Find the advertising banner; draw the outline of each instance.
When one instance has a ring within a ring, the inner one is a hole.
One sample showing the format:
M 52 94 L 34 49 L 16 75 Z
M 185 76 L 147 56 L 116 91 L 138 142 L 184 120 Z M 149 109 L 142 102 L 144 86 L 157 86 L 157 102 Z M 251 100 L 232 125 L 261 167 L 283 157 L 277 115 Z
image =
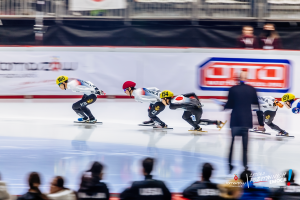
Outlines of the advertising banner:
M 82 11 L 95 10 L 99 10 L 118 9 L 125 9 L 126 7 L 126 0 L 70 0 L 70 5 L 69 9 L 73 11 Z
M 46 47 L 42 48 L 34 47 L 27 48 L 23 47 L 7 48 L 1 46 L 0 51 L 0 92 L 0 96 L 11 95 L 82 95 L 68 90 L 61 90 L 55 83 L 56 78 L 61 75 L 67 76 L 71 79 L 79 79 L 91 82 L 108 95 L 125 95 L 122 86 L 125 81 L 133 81 L 137 83 L 137 87 L 156 87 L 162 90 L 170 90 L 175 94 L 194 92 L 199 96 L 215 97 L 220 96 L 226 96 L 229 88 L 236 84 L 236 77 L 240 70 L 248 70 L 248 84 L 253 85 L 263 95 L 269 95 L 279 98 L 286 92 L 291 92 L 300 97 L 300 92 L 293 87 L 300 84 L 296 74 L 300 74 L 300 61 L 298 52 L 277 51 L 249 50 L 232 50 L 192 49 L 188 51 L 184 49 L 140 48 L 111 48 L 89 47 Z

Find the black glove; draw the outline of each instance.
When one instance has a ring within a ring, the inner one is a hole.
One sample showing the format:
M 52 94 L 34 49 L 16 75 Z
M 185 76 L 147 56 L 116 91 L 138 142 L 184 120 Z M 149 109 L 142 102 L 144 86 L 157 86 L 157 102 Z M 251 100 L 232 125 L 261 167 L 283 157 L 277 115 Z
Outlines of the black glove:
M 96 90 L 95 94 L 101 95 L 105 95 L 107 93 L 105 93 L 101 90 Z

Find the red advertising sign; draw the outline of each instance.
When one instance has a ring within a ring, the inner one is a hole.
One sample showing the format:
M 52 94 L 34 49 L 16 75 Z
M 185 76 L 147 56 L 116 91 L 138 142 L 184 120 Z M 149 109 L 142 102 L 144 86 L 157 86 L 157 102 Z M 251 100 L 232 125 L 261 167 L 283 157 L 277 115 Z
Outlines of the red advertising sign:
M 199 67 L 198 76 L 198 82 L 200 89 L 205 90 L 228 90 L 232 86 L 237 84 L 237 77 L 240 71 L 244 70 L 248 71 L 248 79 L 247 84 L 251 85 L 257 88 L 258 92 L 280 92 L 284 93 L 288 91 L 290 87 L 291 79 L 291 65 L 288 60 L 270 59 L 254 59 L 232 58 L 211 58 L 206 62 Z

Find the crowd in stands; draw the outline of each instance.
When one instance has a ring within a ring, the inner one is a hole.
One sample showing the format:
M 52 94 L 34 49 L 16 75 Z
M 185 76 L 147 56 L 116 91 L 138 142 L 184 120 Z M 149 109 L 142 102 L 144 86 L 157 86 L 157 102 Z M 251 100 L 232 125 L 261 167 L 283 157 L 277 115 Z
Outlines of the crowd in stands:
M 254 34 L 254 31 L 252 26 L 244 26 L 242 30 L 242 34 L 237 40 L 237 47 L 239 48 L 254 49 L 282 49 L 281 41 L 279 36 L 275 29 L 275 25 L 273 24 L 268 23 L 264 25 L 262 33 L 257 38 Z
M 196 181 L 186 188 L 179 197 L 171 194 L 166 184 L 162 181 L 154 179 L 151 174 L 155 160 L 152 158 L 147 158 L 142 161 L 143 173 L 146 179 L 139 181 L 134 181 L 130 187 L 126 189 L 117 197 L 110 197 L 109 189 L 106 184 L 102 181 L 103 173 L 103 165 L 98 162 L 94 162 L 90 170 L 84 172 L 82 176 L 81 183 L 77 192 L 67 188 L 64 185 L 64 178 L 60 176 L 54 177 L 49 188 L 49 193 L 42 193 L 39 188 L 41 184 L 40 175 L 36 172 L 30 172 L 28 179 L 28 184 L 29 188 L 27 193 L 17 197 L 9 194 L 6 188 L 6 184 L 0 180 L 0 200 L 10 200 L 14 199 L 21 200 L 104 200 L 112 199 L 115 200 L 119 199 L 124 200 L 169 200 L 173 199 L 206 200 L 233 200 L 237 199 L 246 200 L 277 200 L 300 199 L 300 186 L 294 182 L 294 171 L 290 176 L 288 170 L 285 176 L 286 185 L 280 188 L 274 189 L 256 186 L 251 180 L 251 176 L 252 172 L 248 170 L 243 171 L 240 176 L 230 180 L 223 184 L 218 184 L 214 183 L 210 180 L 214 169 L 210 163 L 206 163 L 201 166 L 200 175 L 200 179 Z

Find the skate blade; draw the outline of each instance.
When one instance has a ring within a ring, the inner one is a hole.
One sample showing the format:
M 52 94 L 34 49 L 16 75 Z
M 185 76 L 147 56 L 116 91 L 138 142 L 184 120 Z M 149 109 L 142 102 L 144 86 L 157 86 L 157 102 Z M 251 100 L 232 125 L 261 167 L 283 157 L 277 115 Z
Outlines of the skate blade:
M 103 122 L 86 122 L 74 121 L 74 123 L 85 124 L 103 124 Z
M 220 132 L 222 128 L 226 125 L 227 121 L 227 119 L 224 123 L 223 122 L 219 128 L 219 130 Z
M 207 132 L 209 131 L 204 131 L 200 130 L 202 131 L 194 130 L 190 130 L 188 131 L 197 132 Z
M 172 128 L 168 128 L 170 127 L 166 128 L 154 127 L 152 128 L 157 130 L 160 129 L 174 129 Z
M 285 136 L 276 134 L 278 135 L 275 136 L 280 137 L 293 137 L 294 139 L 294 136 Z
M 154 124 L 150 125 L 144 124 L 138 124 L 138 126 L 150 126 L 150 127 L 154 126 Z
M 270 135 L 272 134 L 268 133 L 261 131 L 255 131 L 252 129 L 250 129 L 249 132 L 251 132 L 261 134 Z

